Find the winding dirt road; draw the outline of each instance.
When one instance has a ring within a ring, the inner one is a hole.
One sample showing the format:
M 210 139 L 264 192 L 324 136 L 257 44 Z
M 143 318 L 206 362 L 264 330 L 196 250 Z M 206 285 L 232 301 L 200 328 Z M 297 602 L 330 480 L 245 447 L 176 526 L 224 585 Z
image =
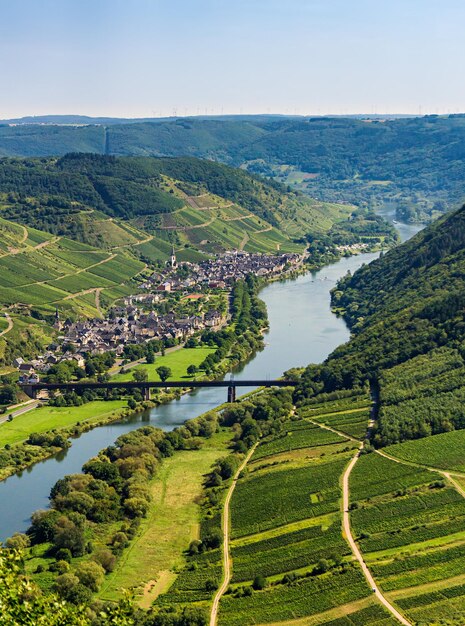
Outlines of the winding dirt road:
M 361 442 L 359 451 L 352 459 L 344 473 L 343 478 L 343 527 L 346 538 L 353 554 L 359 563 L 367 581 L 377 598 L 385 607 L 398 621 L 406 626 L 411 626 L 411 624 L 385 597 L 377 585 L 353 537 L 350 526 L 349 507 L 350 496 L 349 479 L 351 473 L 359 458 L 360 450 L 364 447 Z
M 223 543 L 223 566 L 224 576 L 223 581 L 214 598 L 211 611 L 209 626 L 216 626 L 220 599 L 224 594 L 228 587 L 231 578 L 232 570 L 232 565 L 229 547 L 230 523 L 230 502 L 240 474 L 245 467 L 252 456 L 258 444 L 257 442 L 249 451 L 243 462 L 238 469 L 235 474 L 225 500 L 223 512 L 222 525 L 222 529 L 224 538 Z
M 8 325 L 7 328 L 0 332 L 0 337 L 6 334 L 12 330 L 13 326 L 13 321 L 9 314 L 5 313 L 5 317 L 7 320 Z

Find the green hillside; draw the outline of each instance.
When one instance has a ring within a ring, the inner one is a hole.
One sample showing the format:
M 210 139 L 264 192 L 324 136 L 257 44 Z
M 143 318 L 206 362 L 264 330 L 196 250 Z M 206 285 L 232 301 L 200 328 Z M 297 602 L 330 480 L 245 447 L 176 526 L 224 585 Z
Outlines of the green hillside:
M 321 200 L 332 202 L 348 201 L 370 205 L 391 201 L 395 203 L 400 217 L 411 220 L 428 219 L 457 206 L 464 198 L 461 182 L 465 173 L 465 154 L 463 148 L 465 133 L 465 117 L 461 115 L 406 117 L 398 119 L 302 118 L 251 116 L 247 118 L 211 119 L 192 118 L 115 124 L 101 120 L 86 126 L 23 124 L 16 126 L 0 125 L 0 156 L 37 156 L 60 155 L 75 151 L 105 154 L 144 156 L 192 156 L 218 160 L 233 165 L 246 167 L 251 171 L 267 175 Z
M 364 385 L 369 380 L 379 391 L 381 404 L 374 441 L 378 444 L 388 444 L 465 427 L 464 397 L 465 347 L 465 207 L 433 224 L 406 243 L 342 280 L 333 292 L 333 305 L 344 314 L 355 333 L 351 341 L 335 350 L 323 366 L 307 368 L 301 392 L 306 397 L 320 390 L 327 392 Z
M 104 251 L 70 239 L 49 234 L 5 220 L 0 217 L 0 311 L 8 311 L 11 328 L 4 324 L 0 328 L 0 363 L 10 363 L 15 356 L 31 355 L 43 348 L 53 335 L 51 324 L 57 307 L 63 320 L 66 316 L 97 316 L 102 314 L 102 310 L 113 301 L 134 291 L 137 283 L 132 280 L 146 268 L 145 264 L 124 252 L 114 252 Z
M 232 248 L 263 252 L 292 251 L 303 250 L 293 240 L 309 233 L 315 234 L 327 232 L 335 223 L 348 218 L 352 212 L 351 207 L 314 201 L 300 194 L 287 192 L 283 186 L 218 163 L 190 158 L 165 159 L 128 157 L 120 158 L 81 154 L 71 154 L 59 159 L 4 159 L 0 161 L 0 211 L 4 218 L 27 225 L 32 222 L 39 229 L 108 250 L 125 248 L 137 257 L 150 261 L 166 261 L 172 244 L 176 246 L 185 260 L 197 258 L 195 251 L 214 252 Z

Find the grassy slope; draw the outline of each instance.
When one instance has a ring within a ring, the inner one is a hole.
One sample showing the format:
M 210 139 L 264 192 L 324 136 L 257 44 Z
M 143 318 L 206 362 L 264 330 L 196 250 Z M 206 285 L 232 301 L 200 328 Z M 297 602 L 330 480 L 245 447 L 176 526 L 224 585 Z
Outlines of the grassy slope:
M 90 422 L 100 420 L 125 407 L 127 402 L 120 400 L 112 401 L 93 401 L 79 407 L 59 407 L 45 406 L 34 409 L 16 417 L 12 421 L 0 424 L 0 446 L 15 444 L 24 441 L 33 432 L 41 433 L 72 426 L 80 422 Z
M 145 608 L 176 579 L 175 570 L 184 564 L 183 552 L 187 549 L 190 541 L 199 537 L 199 511 L 198 500 L 202 490 L 203 477 L 217 458 L 226 454 L 231 435 L 230 431 L 218 433 L 205 442 L 201 450 L 178 452 L 172 458 L 165 459 L 158 475 L 151 485 L 152 501 L 147 518 L 143 520 L 139 532 L 129 548 L 118 563 L 116 570 L 107 578 L 100 594 L 101 599 L 114 600 L 121 596 L 121 588 L 130 589 L 135 588 L 137 601 Z

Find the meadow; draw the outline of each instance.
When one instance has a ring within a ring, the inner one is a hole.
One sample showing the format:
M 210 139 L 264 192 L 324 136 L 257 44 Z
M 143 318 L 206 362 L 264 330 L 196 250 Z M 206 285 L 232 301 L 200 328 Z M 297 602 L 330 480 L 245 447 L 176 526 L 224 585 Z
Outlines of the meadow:
M 136 369 L 147 371 L 149 381 L 159 381 L 160 379 L 156 369 L 161 366 L 169 367 L 172 371 L 172 375 L 169 379 L 176 380 L 186 379 L 186 387 L 189 381 L 194 379 L 195 375 L 191 376 L 187 374 L 187 368 L 191 365 L 199 366 L 209 354 L 213 353 L 216 349 L 208 347 L 198 347 L 196 348 L 181 348 L 168 353 L 163 356 L 156 356 L 154 364 L 146 364 L 131 368 L 126 372 L 118 374 L 111 379 L 115 381 L 120 382 L 133 380 L 133 373 Z
M 107 577 L 99 595 L 104 600 L 115 600 L 120 597 L 122 588 L 134 590 L 137 603 L 146 608 L 176 580 L 176 574 L 186 563 L 184 552 L 191 541 L 200 537 L 200 522 L 198 501 L 202 491 L 203 478 L 217 458 L 225 454 L 232 435 L 229 431 L 221 431 L 203 443 L 202 450 L 182 451 L 165 461 L 150 486 L 151 500 L 147 517 L 143 519 L 137 533 L 130 547 L 118 562 L 114 571 Z M 176 589 L 180 588 L 177 582 Z
M 32 432 L 42 433 L 69 427 L 80 423 L 98 421 L 105 418 L 127 406 L 127 402 L 122 400 L 110 400 L 108 401 L 93 401 L 77 407 L 63 407 L 41 406 L 15 417 L 12 421 L 8 421 L 0 425 L 0 446 L 11 445 L 25 441 Z

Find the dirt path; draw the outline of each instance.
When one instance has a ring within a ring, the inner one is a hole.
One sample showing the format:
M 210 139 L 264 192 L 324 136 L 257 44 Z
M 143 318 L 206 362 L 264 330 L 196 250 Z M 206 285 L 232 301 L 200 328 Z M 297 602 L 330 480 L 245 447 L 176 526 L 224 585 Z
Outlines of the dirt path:
M 230 528 L 230 502 L 240 474 L 247 464 L 254 452 L 258 444 L 258 441 L 249 451 L 245 459 L 236 472 L 234 476 L 226 497 L 224 505 L 222 523 L 222 528 L 224 536 L 223 545 L 223 564 L 224 576 L 223 581 L 215 596 L 213 603 L 209 622 L 210 626 L 216 626 L 220 599 L 227 589 L 231 578 L 232 570 L 232 564 L 230 554 L 229 540 Z
M 9 314 L 5 313 L 5 317 L 7 320 L 8 324 L 7 328 L 0 332 L 0 337 L 3 336 L 12 330 L 13 326 L 13 321 Z
M 377 598 L 396 619 L 405 626 L 411 626 L 411 624 L 387 599 L 380 590 L 363 558 L 363 556 L 356 543 L 351 532 L 349 510 L 350 493 L 349 482 L 350 475 L 359 458 L 360 450 L 364 447 L 362 442 L 360 448 L 349 464 L 344 473 L 342 482 L 343 484 L 343 529 L 348 543 L 353 554 L 359 563 L 363 573 L 369 585 Z
M 305 419 L 311 423 L 318 426 L 323 429 L 327 430 L 336 434 L 346 439 L 353 441 L 360 444 L 360 440 L 348 434 L 338 430 L 323 423 L 321 423 L 317 421 L 310 418 L 303 418 Z
M 95 302 L 98 313 L 101 317 L 103 317 L 103 313 L 100 306 L 100 300 L 101 288 L 97 288 L 95 291 Z
M 246 231 L 242 240 L 239 245 L 239 250 L 241 250 L 242 251 L 249 240 L 250 238 L 247 232 Z

